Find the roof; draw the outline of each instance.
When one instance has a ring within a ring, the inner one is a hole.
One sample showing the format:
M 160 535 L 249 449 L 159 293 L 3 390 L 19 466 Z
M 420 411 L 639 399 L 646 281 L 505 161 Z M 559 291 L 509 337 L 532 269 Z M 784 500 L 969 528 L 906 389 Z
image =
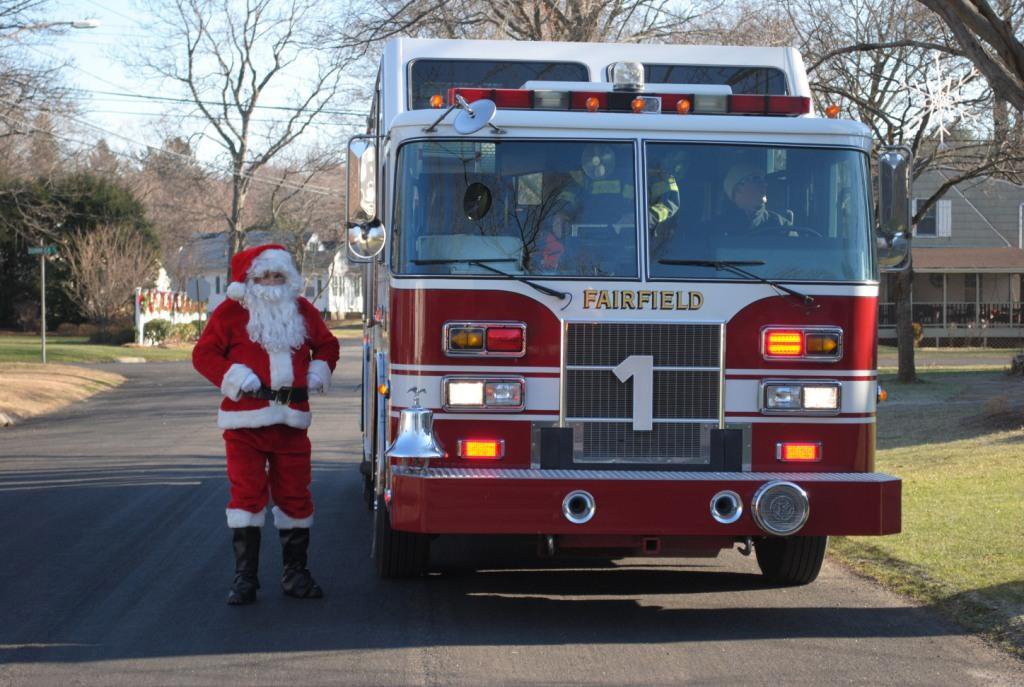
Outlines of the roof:
M 918 273 L 935 272 L 985 272 L 1024 273 L 1024 250 L 1013 247 L 978 247 L 938 248 L 913 246 L 913 270 Z

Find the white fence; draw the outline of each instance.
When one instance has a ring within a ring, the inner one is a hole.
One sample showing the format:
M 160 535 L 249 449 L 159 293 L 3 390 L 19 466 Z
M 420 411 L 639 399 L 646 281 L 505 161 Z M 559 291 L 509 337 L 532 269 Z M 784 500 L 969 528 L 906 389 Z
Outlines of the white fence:
M 206 302 L 192 300 L 185 292 L 165 291 L 154 289 L 146 289 L 136 288 L 135 295 L 135 328 L 137 344 L 153 343 L 144 340 L 144 332 L 145 324 L 150 321 L 160 319 L 168 320 L 173 324 L 178 324 L 207 320 Z

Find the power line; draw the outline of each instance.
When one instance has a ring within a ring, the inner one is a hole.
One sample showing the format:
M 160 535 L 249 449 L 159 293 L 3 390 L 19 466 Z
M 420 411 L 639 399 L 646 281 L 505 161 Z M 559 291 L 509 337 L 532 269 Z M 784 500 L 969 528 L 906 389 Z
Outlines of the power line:
M 214 101 L 197 101 L 187 98 L 177 98 L 166 96 L 145 95 L 124 91 L 107 91 L 96 89 L 77 88 L 72 90 L 87 93 L 136 99 L 158 102 L 169 102 L 187 104 L 204 104 L 222 108 L 223 103 Z M 304 112 L 304 108 L 274 105 L 262 105 L 258 104 L 253 106 L 254 109 L 263 109 L 294 112 Z M 364 111 L 344 110 L 333 110 L 323 109 L 321 113 L 328 114 L 365 117 L 370 113 Z

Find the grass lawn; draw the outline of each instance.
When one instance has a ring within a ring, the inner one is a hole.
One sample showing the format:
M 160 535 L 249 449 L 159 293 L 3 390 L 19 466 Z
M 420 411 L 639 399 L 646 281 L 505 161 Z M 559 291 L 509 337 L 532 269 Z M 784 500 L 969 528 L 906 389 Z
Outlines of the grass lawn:
M 1007 376 L 1000 370 L 963 371 L 924 372 L 921 383 L 904 385 L 883 374 L 882 383 L 889 392 L 889 401 L 879 405 L 877 470 L 903 478 L 903 532 L 897 536 L 869 538 L 837 538 L 831 547 L 832 553 L 858 571 L 935 608 L 1024 658 L 1024 500 L 1024 378 Z
M 15 419 L 51 412 L 65 406 L 121 384 L 124 380 L 123 376 L 107 371 L 59 364 L 8 363 L 0 362 L 0 414 Z
M 68 337 L 47 335 L 47 361 L 58 363 L 83 363 L 114 362 L 124 357 L 144 358 L 148 361 L 171 361 L 188 360 L 191 356 L 191 346 L 159 347 L 132 347 L 89 344 L 86 337 Z M 40 346 L 40 337 L 28 335 L 2 335 L 0 339 L 0 362 L 29 362 L 36 363 L 41 361 Z

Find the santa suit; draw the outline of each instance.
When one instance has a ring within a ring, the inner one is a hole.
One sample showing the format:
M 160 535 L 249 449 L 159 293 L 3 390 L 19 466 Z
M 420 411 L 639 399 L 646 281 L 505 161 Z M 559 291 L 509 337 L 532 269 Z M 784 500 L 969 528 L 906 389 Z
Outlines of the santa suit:
M 218 415 L 218 426 L 224 429 L 231 497 L 226 511 L 229 528 L 262 527 L 269 495 L 273 497 L 275 522 L 278 529 L 307 528 L 312 524 L 314 510 L 309 488 L 311 479 L 310 444 L 306 431 L 312 420 L 308 400 L 287 403 L 250 397 L 242 393 L 241 388 L 250 373 L 255 373 L 264 387 L 276 390 L 289 387 L 307 391 L 307 376 L 312 371 L 326 386 L 339 357 L 339 342 L 329 331 L 314 306 L 302 297 L 297 297 L 298 311 L 305 324 L 306 338 L 297 349 L 270 353 L 246 333 L 250 312 L 240 303 L 229 298 L 214 310 L 193 352 L 194 368 L 219 388 L 223 396 Z

